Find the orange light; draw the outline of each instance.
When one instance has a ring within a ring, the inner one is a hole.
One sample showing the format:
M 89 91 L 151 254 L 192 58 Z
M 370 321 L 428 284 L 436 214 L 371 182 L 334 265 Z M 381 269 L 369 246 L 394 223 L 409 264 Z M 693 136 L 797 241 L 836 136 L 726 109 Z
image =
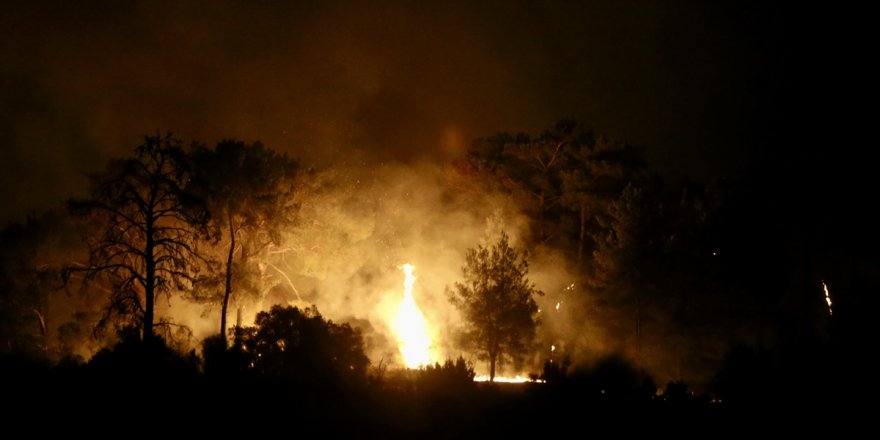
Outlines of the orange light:
M 408 368 L 417 368 L 424 365 L 428 365 L 432 361 L 430 353 L 431 340 L 427 327 L 426 320 L 416 304 L 413 294 L 413 290 L 416 278 L 413 274 L 415 267 L 410 264 L 405 264 L 400 268 L 405 272 L 404 291 L 404 297 L 399 306 L 397 315 L 391 324 L 397 336 L 399 349 L 404 361 L 404 365 Z

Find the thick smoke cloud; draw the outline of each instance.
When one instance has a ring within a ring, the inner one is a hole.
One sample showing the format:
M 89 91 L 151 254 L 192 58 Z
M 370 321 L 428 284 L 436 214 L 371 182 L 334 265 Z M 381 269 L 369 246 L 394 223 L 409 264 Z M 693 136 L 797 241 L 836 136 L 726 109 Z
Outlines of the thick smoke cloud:
M 575 117 L 605 134 L 648 146 L 650 159 L 673 174 L 708 175 L 733 162 L 773 117 L 773 86 L 781 74 L 775 8 L 678 2 L 620 6 L 617 2 L 545 2 L 515 6 L 507 2 L 456 2 L 433 6 L 401 1 L 246 2 L 223 0 L 214 2 L 8 2 L 0 19 L 5 36 L 0 45 L 0 168 L 1 222 L 20 218 L 30 210 L 43 210 L 85 187 L 84 173 L 97 171 L 109 157 L 127 154 L 143 135 L 158 130 L 209 143 L 228 137 L 263 140 L 267 145 L 319 163 L 340 163 L 356 149 L 371 163 L 390 160 L 444 159 L 461 152 L 472 139 L 502 130 L 534 131 L 560 117 Z

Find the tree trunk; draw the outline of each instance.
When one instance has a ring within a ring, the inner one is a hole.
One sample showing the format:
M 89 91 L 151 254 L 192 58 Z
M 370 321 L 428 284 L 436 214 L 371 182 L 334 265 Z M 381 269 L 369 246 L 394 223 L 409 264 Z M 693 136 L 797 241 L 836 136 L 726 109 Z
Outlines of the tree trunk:
M 496 355 L 491 353 L 490 358 L 490 382 L 494 382 L 496 366 Z
M 221 313 L 220 334 L 222 339 L 226 344 L 227 316 L 227 312 L 229 300 L 231 296 L 232 290 L 231 281 L 232 283 L 232 268 L 235 246 L 235 231 L 232 213 L 230 212 L 228 215 L 230 238 L 230 244 L 226 264 L 226 274 L 224 296 L 221 309 Z
M 40 347 L 42 351 L 47 353 L 49 344 L 49 338 L 46 320 L 47 312 L 43 312 L 42 309 L 46 308 L 47 310 L 48 306 L 42 306 L 38 308 L 32 308 L 32 310 L 38 318 L 41 339 L 42 339 Z
M 144 285 L 145 295 L 145 302 L 142 339 L 145 341 L 151 340 L 154 335 L 153 331 L 154 309 L 155 281 L 156 276 L 155 272 L 156 266 L 154 254 L 155 243 L 153 235 L 154 229 L 151 220 L 146 226 L 145 265 L 145 281 Z
M 496 369 L 496 363 L 499 350 L 498 349 L 498 343 L 494 339 L 491 343 L 489 352 L 490 372 L 490 382 L 494 382 L 495 375 Z

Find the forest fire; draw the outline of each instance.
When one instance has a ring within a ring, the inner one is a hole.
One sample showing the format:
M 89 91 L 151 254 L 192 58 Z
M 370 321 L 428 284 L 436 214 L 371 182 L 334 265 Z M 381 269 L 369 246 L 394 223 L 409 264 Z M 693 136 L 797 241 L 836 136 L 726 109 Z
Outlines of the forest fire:
M 102 427 L 106 432 L 167 434 L 175 430 L 213 433 L 275 431 L 325 438 L 419 438 L 588 436 L 604 430 L 647 435 L 755 431 L 799 432 L 822 424 L 837 432 L 859 431 L 872 393 L 873 294 L 880 290 L 878 212 L 863 194 L 875 184 L 876 164 L 859 147 L 869 142 L 870 113 L 838 111 L 846 98 L 866 91 L 846 61 L 859 59 L 867 15 L 851 7 L 789 8 L 784 2 L 684 1 L 421 2 L 336 0 L 320 2 L 16 2 L 0 15 L 7 36 L 0 46 L 0 384 L 7 436 L 33 427 L 34 412 L 45 426 Z M 847 32 L 814 32 L 814 23 L 850 25 Z
M 413 274 L 415 267 L 410 264 L 404 264 L 401 268 L 405 274 L 404 289 L 404 297 L 399 306 L 398 313 L 392 322 L 392 326 L 397 337 L 400 351 L 404 361 L 404 365 L 408 368 L 416 368 L 429 364 L 432 360 L 430 352 L 431 341 L 425 319 L 414 299 L 413 290 L 416 278 Z

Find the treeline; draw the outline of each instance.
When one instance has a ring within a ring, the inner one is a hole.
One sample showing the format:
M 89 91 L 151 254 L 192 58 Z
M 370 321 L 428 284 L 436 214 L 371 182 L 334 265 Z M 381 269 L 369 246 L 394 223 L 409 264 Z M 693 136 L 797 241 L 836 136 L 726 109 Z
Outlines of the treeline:
M 574 122 L 563 121 L 537 134 L 501 134 L 476 141 L 466 155 L 450 164 L 458 190 L 501 194 L 528 219 L 521 244 L 532 255 L 560 254 L 566 270 L 574 274 L 568 289 L 544 292 L 560 314 L 554 319 L 544 310 L 536 340 L 521 344 L 528 368 L 568 359 L 595 359 L 618 352 L 639 371 L 661 372 L 663 377 L 709 379 L 719 369 L 730 374 L 743 361 L 742 350 L 726 355 L 734 345 L 759 354 L 749 358 L 760 371 L 761 354 L 795 339 L 818 345 L 831 336 L 828 312 L 820 295 L 820 274 L 792 255 L 798 253 L 797 237 L 785 229 L 793 215 L 767 201 L 761 179 L 744 183 L 725 180 L 669 185 L 650 171 L 640 148 L 598 135 Z M 147 136 L 132 157 L 110 161 L 105 171 L 91 176 L 89 196 L 69 202 L 68 211 L 31 217 L 26 223 L 4 228 L 0 248 L 0 344 L 2 353 L 52 359 L 97 351 L 94 335 L 104 332 L 112 343 L 138 339 L 144 344 L 162 343 L 181 350 L 190 330 L 156 308 L 157 301 L 179 296 L 220 309 L 216 338 L 207 339 L 200 366 L 206 371 L 268 371 L 300 367 L 321 358 L 321 372 L 367 372 L 359 330 L 327 322 L 313 309 L 276 309 L 259 315 L 257 328 L 231 325 L 230 302 L 264 297 L 275 289 L 299 296 L 284 269 L 283 259 L 295 251 L 284 235 L 301 221 L 302 191 L 316 179 L 314 171 L 258 143 L 223 141 L 212 147 L 198 144 L 187 147 L 170 135 Z M 322 352 L 323 345 L 288 351 L 278 344 L 292 327 L 280 327 L 274 347 L 259 338 L 282 315 L 292 322 L 317 324 L 323 338 L 341 338 L 342 352 Z M 70 301 L 52 301 L 59 295 L 82 296 L 75 308 Z M 735 354 L 740 360 L 722 367 Z M 568 367 L 550 374 L 564 376 Z
M 173 333 L 188 330 L 164 316 L 156 316 L 156 302 L 179 294 L 198 302 L 220 305 L 222 312 L 217 332 L 225 339 L 227 308 L 233 292 L 241 298 L 263 294 L 272 285 L 271 274 L 266 274 L 267 255 L 281 244 L 281 230 L 295 221 L 296 205 L 294 194 L 299 167 L 296 161 L 254 142 L 224 141 L 211 148 L 196 143 L 186 152 L 181 142 L 170 135 L 147 136 L 131 158 L 110 160 L 105 171 L 89 176 L 90 185 L 88 197 L 68 201 L 68 215 L 59 212 L 29 219 L 26 225 L 11 225 L 4 230 L 4 259 L 3 321 L 10 324 L 2 333 L 3 351 L 48 351 L 52 341 L 33 339 L 48 338 L 47 322 L 52 304 L 49 298 L 62 289 L 68 295 L 82 294 L 94 307 L 73 311 L 71 326 L 60 326 L 56 337 L 66 339 L 70 333 L 135 328 L 145 341 L 160 333 L 170 340 Z M 34 322 L 39 322 L 39 333 L 34 332 Z M 61 342 L 61 355 L 68 348 Z
M 476 141 L 465 157 L 455 163 L 460 173 L 480 183 L 476 186 L 504 193 L 528 214 L 527 249 L 535 255 L 562 252 L 561 263 L 575 276 L 556 291 L 546 291 L 553 316 L 544 311 L 538 341 L 541 358 L 561 362 L 567 355 L 580 362 L 618 352 L 636 367 L 672 381 L 688 380 L 704 390 L 730 378 L 726 372 L 737 369 L 745 375 L 742 352 L 753 353 L 751 371 L 763 370 L 776 377 L 792 374 L 794 364 L 810 364 L 811 375 L 828 365 L 806 353 L 826 353 L 831 343 L 849 344 L 841 329 L 825 303 L 822 283 L 834 278 L 840 301 L 858 301 L 859 289 L 844 280 L 876 278 L 876 266 L 853 269 L 837 265 L 835 255 L 858 255 L 857 250 L 836 243 L 836 230 L 846 222 L 829 211 L 810 211 L 811 199 L 796 190 L 815 186 L 809 171 L 810 159 L 796 153 L 783 157 L 768 155 L 749 167 L 750 174 L 717 178 L 706 182 L 682 181 L 670 185 L 648 167 L 641 148 L 599 135 L 573 121 L 562 121 L 538 133 L 503 133 Z M 856 307 L 842 313 L 860 313 Z
M 563 121 L 537 134 L 501 134 L 477 141 L 466 157 L 458 162 L 460 169 L 494 190 L 508 194 L 528 214 L 530 233 L 526 240 L 534 254 L 547 250 L 562 253 L 573 276 L 566 288 L 547 294 L 567 318 L 563 320 L 580 328 L 554 328 L 552 318 L 546 318 L 541 346 L 552 357 L 560 360 L 569 355 L 580 359 L 618 351 L 640 367 L 661 372 L 664 377 L 706 379 L 712 369 L 717 368 L 731 339 L 742 337 L 753 343 L 752 335 L 732 335 L 757 322 L 749 313 L 755 307 L 753 285 L 731 273 L 732 264 L 736 264 L 740 236 L 727 211 L 737 211 L 736 189 L 722 179 L 704 183 L 685 182 L 670 187 L 648 168 L 641 149 L 628 143 L 600 136 L 574 122 Z

